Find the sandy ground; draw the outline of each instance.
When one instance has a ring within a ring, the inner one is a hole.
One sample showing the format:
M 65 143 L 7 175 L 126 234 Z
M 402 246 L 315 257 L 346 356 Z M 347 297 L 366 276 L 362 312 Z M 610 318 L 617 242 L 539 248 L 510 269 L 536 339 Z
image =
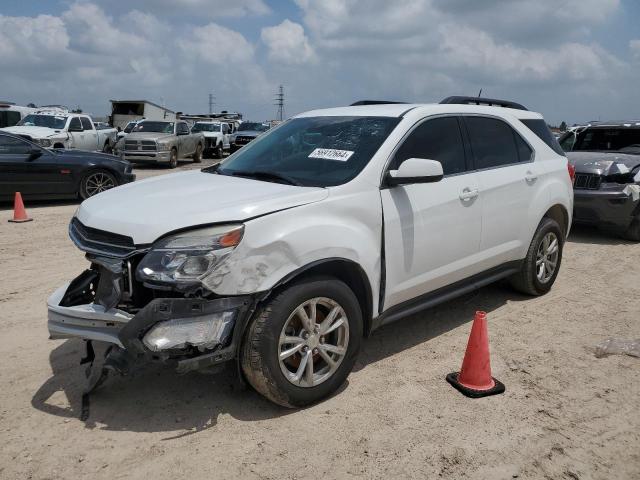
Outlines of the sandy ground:
M 357 366 L 343 389 L 331 399 L 305 410 L 291 411 L 274 406 L 250 390 L 239 389 L 232 372 L 180 375 L 152 368 L 133 378 L 115 379 L 92 395 L 89 420 L 79 421 L 83 369 L 78 364 L 83 349 L 80 341 L 47 340 L 45 301 L 49 293 L 84 269 L 87 262 L 67 237 L 67 226 L 77 203 L 26 205 L 34 222 L 17 225 L 6 223 L 12 211 L 0 206 L 0 256 L 3 273 L 0 285 L 1 338 L 0 348 L 0 479 L 146 478 L 271 479 L 327 478 L 622 479 L 640 478 L 640 359 L 618 355 L 596 359 L 591 347 L 609 336 L 640 338 L 640 247 L 587 229 L 574 230 L 566 247 L 562 269 L 553 291 L 542 298 L 525 298 L 497 284 L 381 330 L 366 341 Z M 459 368 L 474 312 L 477 308 L 488 311 L 493 373 L 508 386 L 505 395 L 474 400 L 465 398 L 444 381 L 446 374 Z M 137 171 L 140 177 L 168 172 L 148 168 Z

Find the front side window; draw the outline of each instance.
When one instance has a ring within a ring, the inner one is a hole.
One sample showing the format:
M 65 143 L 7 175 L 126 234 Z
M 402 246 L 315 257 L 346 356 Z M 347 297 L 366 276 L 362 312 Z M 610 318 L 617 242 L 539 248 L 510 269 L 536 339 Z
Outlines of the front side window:
M 393 170 L 397 169 L 402 162 L 410 158 L 419 158 L 439 161 L 442 165 L 444 174 L 448 175 L 466 172 L 466 165 L 464 147 L 458 121 L 455 117 L 443 117 L 425 121 L 413 130 L 398 150 L 389 168 Z
M 161 133 L 165 133 L 170 134 L 174 132 L 174 122 L 152 121 L 144 121 L 139 123 L 133 128 L 132 132 L 144 132 Z
M 84 129 L 83 128 L 80 119 L 77 117 L 75 117 L 71 119 L 69 126 L 69 128 L 75 131 Z
M 18 139 L 11 137 L 0 135 L 0 155 L 7 155 L 26 154 L 30 152 L 32 147 L 28 143 Z
M 320 117 L 296 118 L 284 123 L 253 141 L 225 161 L 218 167 L 203 170 L 226 175 L 249 176 L 267 178 L 267 174 L 287 178 L 300 185 L 325 187 L 343 184 L 352 179 L 361 172 L 401 119 L 388 117 L 324 116 Z
M 465 121 L 477 169 L 491 168 L 503 166 L 520 162 L 520 155 L 516 143 L 516 133 L 510 125 L 503 121 L 493 118 L 469 116 L 465 117 Z
M 189 129 L 186 123 L 179 123 L 178 126 L 178 132 L 183 134 L 187 134 L 189 133 Z

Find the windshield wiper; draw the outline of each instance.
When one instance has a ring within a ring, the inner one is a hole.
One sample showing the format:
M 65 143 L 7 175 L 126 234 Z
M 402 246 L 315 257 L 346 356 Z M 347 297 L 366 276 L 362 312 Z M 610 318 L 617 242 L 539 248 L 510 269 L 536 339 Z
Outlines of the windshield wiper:
M 301 186 L 302 184 L 296 180 L 288 176 L 283 175 L 278 173 L 265 171 L 234 171 L 229 173 L 230 175 L 235 176 L 251 178 L 254 178 L 258 180 L 263 180 L 267 181 L 272 180 L 278 181 L 278 182 L 296 186 Z

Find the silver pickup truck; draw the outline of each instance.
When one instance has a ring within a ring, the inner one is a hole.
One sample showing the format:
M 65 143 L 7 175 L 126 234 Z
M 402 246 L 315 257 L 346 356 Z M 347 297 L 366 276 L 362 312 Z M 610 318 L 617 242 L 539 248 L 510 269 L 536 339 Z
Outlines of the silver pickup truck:
M 145 163 L 154 162 L 167 164 L 171 168 L 176 168 L 179 158 L 191 157 L 194 162 L 201 162 L 205 140 L 202 133 L 191 133 L 187 123 L 183 121 L 159 121 L 145 120 L 138 123 L 129 135 L 119 140 L 117 149 L 122 158 L 132 163 Z

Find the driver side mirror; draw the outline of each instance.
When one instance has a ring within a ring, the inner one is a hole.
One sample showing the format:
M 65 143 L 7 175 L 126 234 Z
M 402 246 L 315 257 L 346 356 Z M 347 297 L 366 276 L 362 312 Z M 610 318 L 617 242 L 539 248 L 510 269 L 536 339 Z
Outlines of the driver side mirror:
M 37 148 L 32 148 L 28 153 L 28 161 L 32 161 L 42 156 L 43 153 L 41 149 Z
M 427 159 L 415 158 L 410 158 L 401 163 L 398 169 L 388 171 L 385 177 L 385 184 L 388 186 L 394 186 L 407 184 L 426 183 L 431 183 L 440 181 L 443 177 L 443 170 L 442 165 L 439 161 Z

